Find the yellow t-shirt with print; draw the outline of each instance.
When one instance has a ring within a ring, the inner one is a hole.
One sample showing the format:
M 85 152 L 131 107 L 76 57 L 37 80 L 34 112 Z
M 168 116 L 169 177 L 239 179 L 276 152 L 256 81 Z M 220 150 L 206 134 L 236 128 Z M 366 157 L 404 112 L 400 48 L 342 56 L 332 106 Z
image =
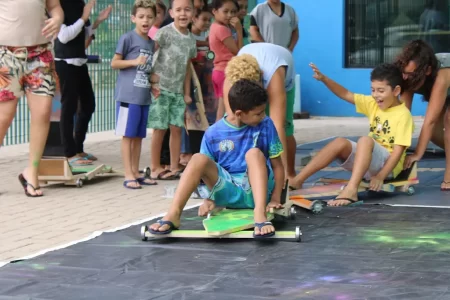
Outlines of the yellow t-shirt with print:
M 370 131 L 368 136 L 372 137 L 375 141 L 392 153 L 394 145 L 407 146 L 399 161 L 392 171 L 394 178 L 400 173 L 403 168 L 403 164 L 406 154 L 406 149 L 411 146 L 412 136 L 414 129 L 414 125 L 411 113 L 404 103 L 397 106 L 392 107 L 382 111 L 372 96 L 359 94 L 355 94 L 354 99 L 357 112 L 365 115 L 369 118 L 370 124 Z

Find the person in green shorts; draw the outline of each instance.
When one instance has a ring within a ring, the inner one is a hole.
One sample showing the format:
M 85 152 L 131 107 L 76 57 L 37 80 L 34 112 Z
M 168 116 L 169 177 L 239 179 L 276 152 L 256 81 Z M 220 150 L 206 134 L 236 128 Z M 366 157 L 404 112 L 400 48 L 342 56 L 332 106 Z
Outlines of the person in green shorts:
M 280 46 L 268 43 L 252 43 L 243 47 L 235 57 L 228 62 L 225 72 L 225 79 L 223 91 L 224 98 L 223 103 L 219 103 L 220 114 L 226 113 L 229 114 L 230 110 L 228 102 L 228 92 L 233 83 L 241 79 L 248 79 L 260 82 L 267 91 L 269 96 L 269 103 L 266 110 L 267 115 L 273 120 L 284 149 L 287 149 L 282 155 L 282 160 L 285 167 L 285 177 L 290 180 L 296 176 L 295 167 L 296 142 L 294 137 L 293 110 L 295 98 L 295 72 L 292 55 L 290 51 Z

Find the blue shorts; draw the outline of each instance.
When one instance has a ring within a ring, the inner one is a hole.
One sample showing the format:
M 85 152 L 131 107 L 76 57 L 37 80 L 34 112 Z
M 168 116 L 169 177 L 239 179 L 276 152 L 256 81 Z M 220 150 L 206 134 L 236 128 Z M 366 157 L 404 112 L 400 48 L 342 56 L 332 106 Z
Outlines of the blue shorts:
M 121 102 L 116 102 L 116 125 L 115 134 L 121 136 L 132 138 L 145 138 L 147 131 L 147 124 L 149 112 L 149 105 L 144 105 L 132 104 Z
M 253 209 L 255 206 L 252 192 L 247 173 L 239 175 L 231 175 L 223 168 L 220 165 L 216 164 L 218 171 L 218 180 L 212 190 L 209 190 L 206 185 L 199 186 L 199 191 L 201 195 L 206 195 L 206 198 L 213 200 L 217 207 L 240 208 L 249 208 Z M 272 169 L 268 167 L 268 172 L 269 176 L 268 181 L 268 189 L 266 203 L 270 202 L 271 197 L 275 184 L 274 175 Z

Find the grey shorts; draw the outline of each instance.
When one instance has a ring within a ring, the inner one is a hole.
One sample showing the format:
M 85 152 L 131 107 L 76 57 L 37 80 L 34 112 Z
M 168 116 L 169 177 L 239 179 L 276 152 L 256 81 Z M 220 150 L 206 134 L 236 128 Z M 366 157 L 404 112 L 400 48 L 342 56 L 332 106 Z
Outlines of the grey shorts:
M 373 176 L 377 175 L 384 165 L 390 155 L 389 151 L 376 142 L 375 141 L 372 155 L 372 159 L 368 170 L 364 176 L 364 180 L 370 180 Z M 347 160 L 340 165 L 340 166 L 346 170 L 351 171 L 353 170 L 357 144 L 356 142 L 349 140 L 352 146 L 352 151 Z M 393 177 L 392 171 L 386 179 L 392 179 Z

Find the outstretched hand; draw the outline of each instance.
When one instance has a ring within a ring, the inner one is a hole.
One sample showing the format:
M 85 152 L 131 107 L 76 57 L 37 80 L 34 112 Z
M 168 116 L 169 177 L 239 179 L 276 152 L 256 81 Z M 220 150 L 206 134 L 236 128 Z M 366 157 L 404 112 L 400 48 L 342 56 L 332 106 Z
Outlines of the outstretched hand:
M 109 5 L 109 6 L 100 12 L 97 18 L 98 21 L 101 22 L 105 21 L 109 16 L 111 12 L 113 7 L 111 6 L 113 5 Z
M 313 69 L 314 75 L 313 73 L 313 78 L 314 78 L 319 81 L 323 81 L 325 78 L 325 77 L 320 71 L 315 64 L 311 63 L 308 65 Z

